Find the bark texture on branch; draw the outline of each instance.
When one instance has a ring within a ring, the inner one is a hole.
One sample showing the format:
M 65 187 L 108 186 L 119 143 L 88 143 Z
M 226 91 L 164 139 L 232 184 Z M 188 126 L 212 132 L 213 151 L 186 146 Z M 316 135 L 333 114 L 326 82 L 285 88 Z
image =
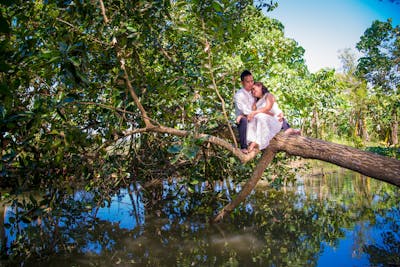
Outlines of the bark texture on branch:
M 279 134 L 271 141 L 271 145 L 278 151 L 285 151 L 291 155 L 300 156 L 304 158 L 316 159 L 331 163 L 360 173 L 366 176 L 390 183 L 400 187 L 400 161 L 393 158 L 383 156 L 373 153 L 342 145 L 308 137 L 291 135 L 290 137 L 283 134 Z
M 298 156 L 305 158 L 316 159 L 331 163 L 355 171 L 372 178 L 387 182 L 400 187 L 400 161 L 395 159 L 364 151 L 350 147 L 321 140 L 297 135 L 287 135 L 280 133 L 272 140 L 270 144 L 264 152 L 251 177 L 246 183 L 235 199 L 224 207 L 213 220 L 214 223 L 222 221 L 224 217 L 232 211 L 244 201 L 254 188 L 261 177 L 266 168 L 273 159 L 277 151 L 283 151 L 291 155 Z

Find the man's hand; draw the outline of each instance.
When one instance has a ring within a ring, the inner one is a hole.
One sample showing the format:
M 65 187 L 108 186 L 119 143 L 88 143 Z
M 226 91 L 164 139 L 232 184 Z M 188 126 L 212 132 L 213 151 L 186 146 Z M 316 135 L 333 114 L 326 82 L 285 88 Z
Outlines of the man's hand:
M 255 114 L 253 111 L 252 113 L 250 113 L 247 117 L 248 121 L 250 121 L 254 118 Z
M 239 124 L 241 119 L 246 116 L 242 115 L 239 115 L 236 119 L 236 124 Z
M 279 121 L 282 122 L 284 118 L 283 113 L 279 113 L 281 114 L 277 114 L 279 115 L 277 116 Z

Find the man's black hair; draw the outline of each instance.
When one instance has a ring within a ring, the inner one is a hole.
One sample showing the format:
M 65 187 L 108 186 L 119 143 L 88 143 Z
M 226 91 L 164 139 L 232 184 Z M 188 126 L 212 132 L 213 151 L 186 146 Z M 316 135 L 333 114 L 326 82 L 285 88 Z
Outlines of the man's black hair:
M 241 74 L 240 79 L 241 77 L 241 81 L 244 81 L 244 78 L 253 74 L 249 71 L 248 70 L 244 70 Z

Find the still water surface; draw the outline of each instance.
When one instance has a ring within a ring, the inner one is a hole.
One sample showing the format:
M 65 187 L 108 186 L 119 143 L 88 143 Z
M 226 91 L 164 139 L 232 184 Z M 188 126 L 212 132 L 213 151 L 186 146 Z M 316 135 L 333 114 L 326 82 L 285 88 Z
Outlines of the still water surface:
M 210 214 L 227 203 L 220 203 L 215 206 L 204 206 L 204 201 L 211 193 L 222 194 L 229 200 L 232 194 L 241 189 L 228 180 L 216 184 L 211 190 L 204 183 L 196 186 L 197 197 L 190 197 L 187 191 L 176 181 L 165 181 L 161 190 L 157 192 L 164 199 L 171 199 L 160 205 L 155 204 L 151 210 L 147 209 L 140 185 L 120 189 L 105 205 L 98 207 L 86 207 L 70 212 L 70 206 L 55 217 L 29 223 L 14 223 L 15 209 L 6 208 L 4 218 L 4 232 L 1 245 L 12 255 L 14 240 L 23 238 L 44 261 L 36 262 L 34 256 L 27 262 L 20 261 L 20 265 L 33 266 L 240 266 L 400 266 L 400 190 L 395 187 L 331 165 L 320 165 L 308 174 L 299 176 L 296 186 L 277 188 L 261 184 L 245 203 L 221 224 L 209 224 Z M 76 191 L 68 202 L 90 203 L 94 194 L 84 191 Z M 8 266 L 6 259 L 0 265 Z

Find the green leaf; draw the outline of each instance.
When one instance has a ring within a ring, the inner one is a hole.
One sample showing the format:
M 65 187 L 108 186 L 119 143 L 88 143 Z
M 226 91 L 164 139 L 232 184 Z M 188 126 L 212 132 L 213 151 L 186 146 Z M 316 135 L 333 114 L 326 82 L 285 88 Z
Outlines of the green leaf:
M 183 149 L 183 154 L 189 159 L 194 159 L 197 154 L 199 150 L 199 147 L 197 146 L 193 146 L 191 147 L 185 147 L 185 149 Z
M 196 179 L 194 179 L 190 181 L 190 184 L 195 185 L 199 184 L 199 181 Z
M 215 0 L 215 1 L 212 2 L 212 6 L 216 12 L 223 12 L 223 6 L 220 2 Z
M 170 153 L 171 153 L 175 154 L 180 152 L 182 150 L 182 146 L 180 145 L 173 145 L 169 147 L 167 151 Z
M 75 67 L 79 67 L 81 64 L 80 60 L 77 58 L 68 58 L 68 59 Z

